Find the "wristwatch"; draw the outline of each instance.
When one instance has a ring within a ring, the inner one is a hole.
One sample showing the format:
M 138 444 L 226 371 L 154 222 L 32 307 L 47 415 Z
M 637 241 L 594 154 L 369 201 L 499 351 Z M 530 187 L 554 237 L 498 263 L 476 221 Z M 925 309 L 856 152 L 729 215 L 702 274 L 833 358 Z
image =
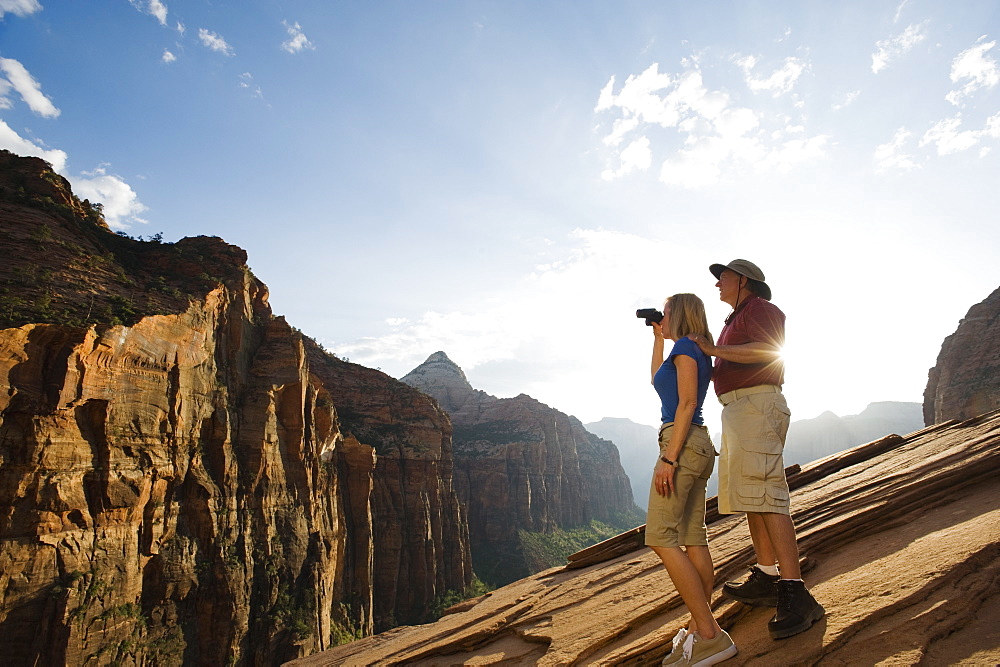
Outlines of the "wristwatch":
M 674 467 L 675 467 L 679 466 L 677 462 L 669 459 L 664 456 L 660 455 L 660 460 L 665 463 Z

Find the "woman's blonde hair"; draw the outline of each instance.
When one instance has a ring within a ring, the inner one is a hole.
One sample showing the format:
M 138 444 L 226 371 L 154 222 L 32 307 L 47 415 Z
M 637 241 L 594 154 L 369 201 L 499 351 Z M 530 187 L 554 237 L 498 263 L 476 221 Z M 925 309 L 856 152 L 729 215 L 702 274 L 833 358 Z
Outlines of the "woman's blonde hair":
M 708 327 L 704 304 L 700 298 L 693 294 L 687 293 L 680 293 L 667 298 L 666 303 L 670 311 L 669 320 L 669 337 L 676 340 L 691 334 L 701 334 L 714 344 L 714 339 Z

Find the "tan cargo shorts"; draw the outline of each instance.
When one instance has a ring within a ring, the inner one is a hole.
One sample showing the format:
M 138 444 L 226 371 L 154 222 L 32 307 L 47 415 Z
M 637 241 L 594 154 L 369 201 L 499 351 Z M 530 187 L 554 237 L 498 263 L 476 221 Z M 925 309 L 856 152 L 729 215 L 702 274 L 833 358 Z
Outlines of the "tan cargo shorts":
M 783 450 L 790 419 L 790 414 L 785 398 L 777 387 L 763 385 L 725 394 L 719 398 L 725 403 L 722 414 L 722 441 L 719 474 L 719 511 L 723 514 L 747 512 L 789 514 L 789 492 L 784 473 Z
M 659 495 L 655 488 L 655 478 L 651 485 L 649 495 L 645 541 L 646 546 L 668 547 L 689 546 L 708 546 L 705 518 L 706 486 L 714 468 L 716 453 L 706 427 L 692 424 L 689 434 L 678 459 L 678 465 L 675 475 L 675 492 L 668 497 Z M 659 435 L 660 456 L 664 453 L 670 441 L 673 427 L 673 423 L 662 425 Z

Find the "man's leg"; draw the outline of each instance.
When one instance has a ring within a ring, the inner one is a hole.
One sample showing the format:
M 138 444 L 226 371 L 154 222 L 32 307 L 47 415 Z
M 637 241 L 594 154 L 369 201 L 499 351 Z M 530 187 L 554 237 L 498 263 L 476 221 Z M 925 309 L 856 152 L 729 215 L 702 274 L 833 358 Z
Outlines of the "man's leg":
M 761 565 L 772 566 L 778 562 L 774 547 L 771 541 L 763 514 L 759 513 L 748 513 L 746 514 L 748 527 L 758 563 Z
M 799 555 L 794 526 L 790 516 L 778 513 L 747 513 L 747 519 L 752 540 L 760 565 L 772 565 L 777 561 L 782 579 L 800 579 Z

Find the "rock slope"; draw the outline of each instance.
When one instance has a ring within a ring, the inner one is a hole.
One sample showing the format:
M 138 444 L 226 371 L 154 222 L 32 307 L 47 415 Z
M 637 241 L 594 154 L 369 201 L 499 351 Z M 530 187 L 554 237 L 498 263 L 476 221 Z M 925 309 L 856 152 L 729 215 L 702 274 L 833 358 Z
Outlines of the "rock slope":
M 244 251 L 213 238 L 184 239 L 175 244 L 140 241 L 109 232 L 98 209 L 76 199 L 65 182 L 40 160 L 0 152 L 0 307 L 0 597 L 0 651 L 4 664 L 272 664 L 329 647 L 344 638 L 421 620 L 435 598 L 472 582 L 463 515 L 452 488 L 451 423 L 431 399 L 383 374 L 334 359 L 270 311 L 266 287 L 249 272 Z
M 952 419 L 965 419 L 1000 407 L 1000 287 L 983 301 L 971 307 L 953 334 L 944 340 L 935 365 L 930 371 L 924 394 L 923 408 L 925 425 Z
M 547 534 L 553 531 L 587 526 L 594 520 L 619 528 L 630 528 L 644 521 L 644 515 L 633 503 L 629 484 L 614 444 L 587 432 L 579 421 L 524 394 L 502 400 L 472 387 L 461 369 L 442 352 L 437 352 L 401 380 L 433 396 L 450 415 L 454 428 L 455 489 L 468 511 L 469 536 L 475 573 L 494 585 L 509 582 L 539 570 L 522 544 L 524 532 Z
M 716 568 L 716 591 L 712 607 L 741 650 L 728 664 L 997 664 L 1000 655 L 996 621 L 1000 606 L 1000 448 L 1000 411 L 962 422 L 946 422 L 903 437 L 892 436 L 816 462 L 791 475 L 793 517 L 797 525 L 805 579 L 827 610 L 826 617 L 805 633 L 778 642 L 769 639 L 765 625 L 773 612 L 726 600 L 717 592 L 723 581 L 740 576 L 753 555 L 743 516 L 715 517 L 708 529 Z M 516 663 L 546 665 L 589 664 L 655 665 L 667 653 L 672 635 L 687 621 L 679 598 L 657 557 L 637 543 L 636 531 L 588 550 L 590 556 L 602 551 L 618 553 L 586 567 L 549 569 L 452 609 L 453 613 L 430 625 L 398 629 L 290 663 L 298 667 L 375 664 L 440 665 Z

